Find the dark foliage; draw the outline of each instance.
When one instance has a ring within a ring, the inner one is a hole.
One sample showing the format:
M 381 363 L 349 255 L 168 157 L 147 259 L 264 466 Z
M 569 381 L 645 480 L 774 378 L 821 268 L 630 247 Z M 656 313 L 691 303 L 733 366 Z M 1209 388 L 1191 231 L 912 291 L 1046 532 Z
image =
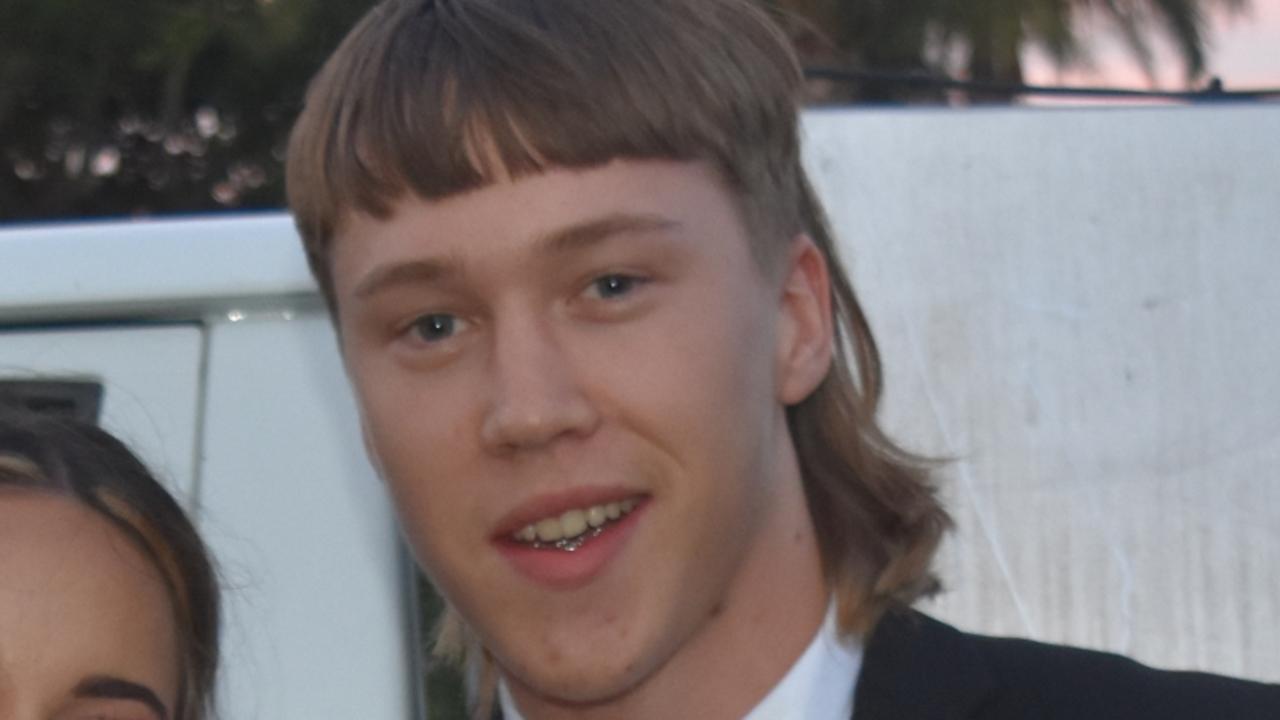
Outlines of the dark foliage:
M 282 158 L 288 130 L 301 104 L 308 79 L 373 0 L 4 0 L 0 5 L 0 222 L 281 207 L 284 203 Z M 807 63 L 901 74 L 940 74 L 1016 83 L 1021 80 L 1020 49 L 1036 43 L 1063 66 L 1087 60 L 1087 46 L 1076 26 L 1087 11 L 1111 18 L 1128 40 L 1140 64 L 1150 67 L 1149 35 L 1170 37 L 1183 56 L 1189 81 L 1202 73 L 1205 17 L 1211 6 L 1240 11 L 1248 0 L 1146 0 L 1122 3 L 1106 0 L 759 0 L 795 13 L 783 19 Z M 880 102 L 944 102 L 949 99 L 941 90 L 867 79 L 860 83 L 816 83 L 814 100 Z
M 300 106 L 308 79 L 372 0 L 114 0 L 102 3 L 79 0 L 7 0 L 0 4 L 0 220 L 16 220 L 280 207 L 283 203 L 282 154 L 288 130 Z

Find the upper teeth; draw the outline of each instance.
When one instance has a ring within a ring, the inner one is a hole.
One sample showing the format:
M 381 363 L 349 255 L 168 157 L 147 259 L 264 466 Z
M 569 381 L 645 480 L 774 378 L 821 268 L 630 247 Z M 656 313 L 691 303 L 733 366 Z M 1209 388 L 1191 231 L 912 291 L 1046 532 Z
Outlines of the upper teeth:
M 612 520 L 616 520 L 634 509 L 637 503 L 636 499 L 627 499 L 622 501 L 588 507 L 584 509 L 574 509 L 567 511 L 556 517 L 544 518 L 522 528 L 513 534 L 514 539 L 523 542 L 551 543 L 579 536 L 591 529 L 600 527 Z

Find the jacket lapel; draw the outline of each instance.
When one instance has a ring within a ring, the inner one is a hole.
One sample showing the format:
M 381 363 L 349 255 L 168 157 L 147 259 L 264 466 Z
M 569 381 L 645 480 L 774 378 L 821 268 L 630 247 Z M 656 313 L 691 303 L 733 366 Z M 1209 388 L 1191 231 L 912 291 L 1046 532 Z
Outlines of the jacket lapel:
M 862 669 L 856 687 L 853 720 L 963 720 L 971 718 L 982 700 L 996 688 L 996 682 L 985 662 L 964 633 L 915 611 L 906 610 L 888 613 L 879 621 L 865 647 Z

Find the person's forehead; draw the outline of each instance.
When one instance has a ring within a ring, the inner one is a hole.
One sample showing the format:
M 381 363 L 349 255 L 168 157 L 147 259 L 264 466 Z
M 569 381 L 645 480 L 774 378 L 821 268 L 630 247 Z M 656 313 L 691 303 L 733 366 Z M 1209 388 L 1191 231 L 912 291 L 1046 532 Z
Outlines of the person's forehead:
M 350 212 L 335 235 L 332 258 L 335 275 L 350 290 L 351 276 L 364 276 L 373 264 L 399 256 L 407 257 L 428 253 L 468 252 L 517 253 L 533 249 L 562 250 L 573 243 L 544 242 L 576 226 L 608 227 L 625 233 L 643 229 L 656 234 L 714 226 L 745 236 L 737 204 L 716 170 L 705 163 L 658 160 L 619 160 L 586 169 L 560 168 L 490 184 L 468 192 L 436 199 L 401 196 L 386 218 Z
M 158 572 L 137 547 L 105 518 L 70 497 L 37 492 L 7 493 L 0 501 L 0 617 L 20 623 L 43 623 L 63 629 L 67 635 L 78 636 L 84 644 L 106 638 L 123 643 L 123 648 L 145 646 L 144 637 L 129 638 L 141 632 L 161 637 L 172 636 L 172 616 L 166 588 Z M 14 629 L 0 626 L 0 633 Z
M 68 692 L 81 678 L 77 672 L 119 673 L 176 688 L 177 661 L 174 620 L 164 583 L 145 556 L 118 530 L 103 517 L 69 497 L 40 491 L 0 491 L 0 663 L 13 678 L 16 673 L 52 668 L 65 675 Z
M 58 557 L 75 568 L 95 576 L 112 571 L 113 562 L 101 563 L 101 559 L 118 559 L 118 553 L 105 552 L 104 543 L 115 546 L 119 532 L 102 516 L 73 497 L 59 493 L 35 489 L 8 488 L 0 490 L 0 545 L 0 562 L 6 562 L 15 568 L 33 564 L 36 557 Z M 76 576 L 69 572 L 48 572 L 50 579 L 58 578 L 69 579 Z

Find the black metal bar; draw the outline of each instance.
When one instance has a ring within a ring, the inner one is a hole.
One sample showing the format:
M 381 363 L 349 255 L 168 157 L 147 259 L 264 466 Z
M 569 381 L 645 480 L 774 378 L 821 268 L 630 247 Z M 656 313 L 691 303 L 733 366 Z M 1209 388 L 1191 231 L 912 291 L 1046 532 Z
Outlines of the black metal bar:
M 1280 100 L 1280 88 L 1225 91 L 1219 82 L 1212 82 L 1206 89 L 1194 91 L 1171 91 L 1124 89 L 1120 88 L 1051 86 L 960 80 L 944 76 L 915 73 L 898 73 L 818 66 L 805 68 L 805 77 L 843 82 L 870 82 L 908 87 L 971 91 L 991 95 L 1014 96 L 1029 95 L 1148 99 L 1193 102 L 1252 101 Z
M 59 380 L 43 379 L 0 379 L 0 407 L 9 406 L 31 412 L 48 413 L 92 423 L 98 422 L 103 396 L 103 385 L 96 380 Z

